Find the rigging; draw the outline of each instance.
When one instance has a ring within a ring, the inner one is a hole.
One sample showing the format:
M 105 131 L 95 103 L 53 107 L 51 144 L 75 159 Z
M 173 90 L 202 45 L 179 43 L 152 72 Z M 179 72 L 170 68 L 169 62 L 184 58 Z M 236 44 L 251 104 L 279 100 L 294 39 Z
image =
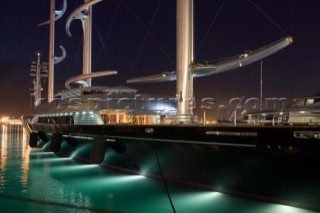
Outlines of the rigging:
M 281 26 L 277 23 L 264 11 L 256 4 L 251 0 L 248 1 L 260 12 L 270 21 L 271 21 L 271 23 L 279 29 L 284 35 L 288 35 Z
M 196 54 L 197 54 L 203 45 L 212 27 L 221 11 L 226 1 L 227 0 L 223 0 L 223 1 L 220 6 L 210 25 L 203 38 L 200 43 L 200 44 L 196 52 Z
M 158 10 L 161 3 L 161 0 L 159 0 L 154 13 L 152 17 L 151 21 L 148 27 L 144 38 L 139 51 L 137 56 L 133 67 L 130 73 L 130 77 L 131 76 L 135 69 L 138 61 L 140 57 L 144 46 L 148 36 L 150 32 L 150 30 L 152 26 Z
M 111 24 L 110 24 L 106 33 L 106 35 L 104 39 L 102 40 L 100 36 L 99 37 L 102 44 L 102 46 L 98 52 L 97 59 L 95 65 L 95 66 L 97 65 L 100 58 L 103 50 L 104 50 L 111 64 L 112 67 L 113 65 L 113 63 L 110 55 L 106 48 L 105 44 L 109 37 L 111 32 L 111 30 L 118 14 L 120 7 L 122 3 L 122 0 L 119 1 L 114 14 L 111 20 Z M 96 32 L 97 30 L 95 26 Z
M 165 50 L 161 45 L 157 39 L 153 36 L 149 30 L 148 32 L 148 29 L 139 18 L 134 12 L 130 6 L 125 2 L 127 1 L 124 1 L 124 2 L 126 6 L 130 11 L 131 13 L 134 17 L 139 23 L 143 29 L 147 31 L 147 33 L 150 37 L 160 49 L 170 62 L 175 66 L 175 62 L 174 61 Z
M 204 44 L 208 36 L 210 31 L 212 30 L 213 26 L 214 25 L 219 14 L 220 14 L 223 7 L 226 1 L 227 0 L 223 0 L 218 10 L 210 24 L 207 31 L 206 32 L 200 43 L 199 47 L 198 47 L 196 52 L 195 55 L 197 55 L 201 48 Z M 269 15 L 263 10 L 255 3 L 254 4 L 253 0 L 248 0 L 253 6 L 256 10 L 265 16 L 284 36 L 286 36 L 290 34 L 286 33 L 284 29 L 273 19 L 272 19 L 270 15 Z M 234 56 L 233 56 L 220 59 L 210 59 L 205 61 L 205 63 L 219 61 L 227 59 L 231 59 L 238 56 L 238 55 Z

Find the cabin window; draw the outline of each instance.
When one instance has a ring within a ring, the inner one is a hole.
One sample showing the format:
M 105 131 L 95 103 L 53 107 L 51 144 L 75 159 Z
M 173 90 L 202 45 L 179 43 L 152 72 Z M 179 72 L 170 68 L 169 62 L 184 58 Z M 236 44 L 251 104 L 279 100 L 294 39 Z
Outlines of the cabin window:
M 128 116 L 123 113 L 111 113 L 107 114 L 103 114 L 101 115 L 102 119 L 104 122 L 104 124 L 119 123 L 126 123 L 128 122 L 126 118 Z
M 96 94 L 104 94 L 105 92 L 101 90 L 85 90 L 84 92 L 83 90 L 83 95 Z
M 37 122 L 39 123 L 48 124 L 74 124 L 74 120 L 72 115 L 68 116 L 57 116 L 51 117 L 47 116 L 43 117 L 39 117 Z
M 306 105 L 309 105 L 314 103 L 314 99 L 307 99 L 306 101 Z
M 37 122 L 40 123 L 48 123 L 48 117 L 39 117 Z
M 314 103 L 319 103 L 320 102 L 320 98 L 315 98 L 314 101 Z
M 112 111 L 114 112 L 102 113 L 101 112 L 101 117 L 105 125 L 106 124 L 124 123 L 135 124 L 145 125 L 148 124 L 160 124 L 163 119 L 164 121 L 164 116 L 156 115 L 143 115 L 145 114 L 139 115 L 129 115 L 126 113 L 120 112 L 116 112 Z
M 300 100 L 296 101 L 296 102 L 291 105 L 293 106 L 301 106 L 305 105 L 305 101 L 303 100 Z

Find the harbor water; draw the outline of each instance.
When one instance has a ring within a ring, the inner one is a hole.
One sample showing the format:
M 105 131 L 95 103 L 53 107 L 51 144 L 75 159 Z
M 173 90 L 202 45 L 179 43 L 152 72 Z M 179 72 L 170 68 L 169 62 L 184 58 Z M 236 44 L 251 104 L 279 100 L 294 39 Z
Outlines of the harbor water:
M 143 176 L 122 173 L 96 165 L 87 164 L 68 158 L 57 157 L 51 152 L 44 152 L 38 148 L 29 148 L 28 143 L 28 138 L 22 126 L 16 125 L 1 125 L 0 130 L 0 205 L 1 213 L 14 212 L 21 212 L 25 213 L 38 212 L 68 213 L 105 212 L 120 212 L 131 213 L 135 212 L 152 213 L 181 212 L 204 213 L 208 212 L 223 213 L 273 213 L 277 212 L 296 213 L 310 213 L 315 211 L 259 201 L 223 194 L 218 192 L 201 190 L 178 184 L 145 177 Z

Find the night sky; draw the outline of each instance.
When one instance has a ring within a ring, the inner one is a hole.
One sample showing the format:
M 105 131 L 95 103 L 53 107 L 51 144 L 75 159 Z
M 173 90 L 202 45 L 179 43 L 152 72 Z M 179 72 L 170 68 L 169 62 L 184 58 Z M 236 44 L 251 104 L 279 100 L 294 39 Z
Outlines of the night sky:
M 288 35 L 293 35 L 294 44 L 263 60 L 263 91 L 264 97 L 285 97 L 289 100 L 295 97 L 313 95 L 320 92 L 319 84 L 320 76 L 320 0 L 295 1 L 289 0 L 194 0 L 195 12 L 195 61 L 200 63 L 228 57 L 242 53 L 247 50 L 254 50 Z M 137 88 L 141 92 L 170 95 L 175 95 L 175 83 L 139 84 L 127 85 L 125 80 L 134 77 L 175 70 L 175 45 L 176 41 L 175 26 L 176 4 L 174 0 L 105 0 L 94 6 L 93 27 L 93 44 L 92 71 L 117 70 L 119 74 L 115 76 L 111 76 L 92 81 L 94 85 L 114 86 L 121 85 Z M 0 109 L 0 115 L 19 116 L 32 112 L 30 108 L 31 102 L 29 89 L 32 85 L 32 78 L 28 76 L 31 62 L 36 59 L 36 53 L 41 52 L 43 61 L 48 60 L 48 42 L 49 30 L 48 26 L 38 27 L 36 25 L 49 19 L 49 0 L 35 0 L 31 1 L 11 0 L 0 2 L 1 11 L 0 16 L 1 29 L 0 36 L 0 96 L 1 100 Z M 198 78 L 194 80 L 194 92 L 197 100 L 207 97 L 215 98 L 221 104 L 227 103 L 229 99 L 236 97 L 260 97 L 260 62 L 232 71 L 204 78 Z M 64 89 L 64 82 L 70 77 L 81 73 L 81 57 L 82 37 L 80 21 L 76 20 L 71 26 L 72 39 L 68 38 L 65 32 L 64 27 L 67 17 L 74 8 L 83 1 L 69 0 L 66 15 L 56 22 L 56 55 L 60 54 L 58 45 L 63 45 L 67 52 L 67 58 L 55 67 L 55 92 Z M 56 0 L 56 6 L 58 9 L 63 0 Z M 44 84 L 44 97 L 46 98 L 47 84 Z

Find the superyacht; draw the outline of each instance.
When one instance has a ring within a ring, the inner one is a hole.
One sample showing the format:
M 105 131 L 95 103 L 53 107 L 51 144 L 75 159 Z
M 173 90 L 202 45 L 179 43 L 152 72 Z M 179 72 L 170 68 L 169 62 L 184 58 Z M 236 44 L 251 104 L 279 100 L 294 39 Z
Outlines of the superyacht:
M 42 147 L 44 151 L 52 151 L 61 156 L 68 156 L 73 158 L 126 172 L 177 182 L 195 187 L 237 195 L 255 199 L 313 209 L 320 210 L 320 158 L 320 126 L 315 123 L 304 122 L 298 123 L 288 121 L 288 125 L 240 125 L 226 124 L 207 125 L 201 124 L 193 113 L 189 102 L 193 100 L 193 78 L 209 76 L 241 67 L 253 63 L 273 54 L 292 43 L 292 37 L 288 36 L 263 47 L 214 64 L 198 64 L 193 61 L 193 0 L 177 0 L 177 62 L 176 71 L 129 79 L 127 83 L 149 83 L 167 81 L 176 81 L 176 94 L 172 97 L 158 96 L 138 93 L 135 89 L 123 86 L 113 87 L 100 87 L 91 85 L 91 78 L 113 75 L 117 71 L 91 72 L 91 30 L 92 6 L 103 0 L 87 0 L 70 14 L 66 23 L 66 31 L 71 36 L 70 25 L 77 18 L 82 22 L 84 36 L 83 49 L 83 73 L 66 81 L 66 91 L 53 95 L 53 85 L 54 63 L 58 63 L 62 57 L 54 57 L 54 22 L 65 12 L 66 0 L 61 11 L 55 11 L 55 1 L 51 0 L 50 37 L 50 48 L 48 70 L 48 103 L 38 103 L 36 113 L 30 117 L 25 115 L 25 127 L 30 133 L 30 147 Z M 71 87 L 76 83 L 81 87 Z

